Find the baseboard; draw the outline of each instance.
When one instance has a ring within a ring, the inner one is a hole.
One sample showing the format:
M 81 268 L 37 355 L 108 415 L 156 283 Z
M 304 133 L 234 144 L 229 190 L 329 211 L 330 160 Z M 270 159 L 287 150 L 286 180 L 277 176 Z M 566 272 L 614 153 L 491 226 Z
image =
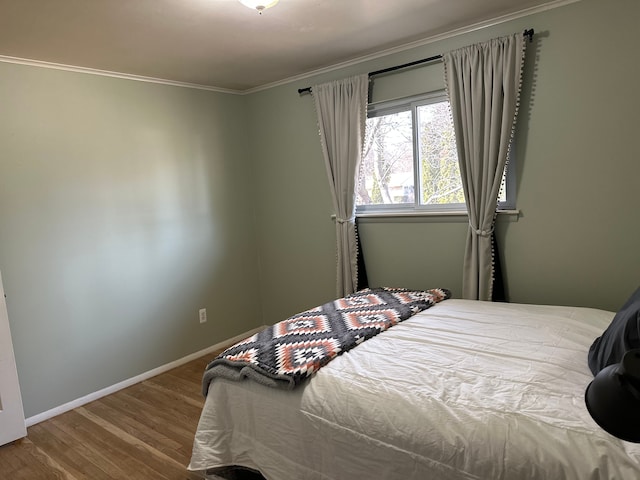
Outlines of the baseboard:
M 266 326 L 261 326 L 191 354 L 184 357 L 136 376 L 100 390 L 41 413 L 28 418 L 25 421 L 27 427 L 34 425 L 81 406 L 158 375 L 220 349 L 232 345 L 245 338 L 263 330 Z

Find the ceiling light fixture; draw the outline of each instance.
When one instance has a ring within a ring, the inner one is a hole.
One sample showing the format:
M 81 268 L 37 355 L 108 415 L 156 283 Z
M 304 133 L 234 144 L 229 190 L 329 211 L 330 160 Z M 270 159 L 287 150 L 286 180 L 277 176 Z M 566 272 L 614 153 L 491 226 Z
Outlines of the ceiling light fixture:
M 242 4 L 250 8 L 257 10 L 261 15 L 263 10 L 267 9 L 276 5 L 279 0 L 239 0 Z

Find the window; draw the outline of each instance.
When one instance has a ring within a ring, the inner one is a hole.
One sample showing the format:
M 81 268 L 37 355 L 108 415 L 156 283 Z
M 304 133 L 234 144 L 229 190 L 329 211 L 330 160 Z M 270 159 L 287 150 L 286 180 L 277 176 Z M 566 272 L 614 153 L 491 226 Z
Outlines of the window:
M 358 213 L 376 212 L 437 211 L 465 211 L 466 209 L 456 150 L 455 135 L 447 97 L 444 90 L 436 93 L 395 101 L 369 105 L 363 158 L 356 201 Z M 514 193 L 512 179 L 504 177 L 498 206 L 503 209 L 514 208 L 514 203 L 510 201 Z M 513 165 L 510 161 L 509 177 L 513 177 Z

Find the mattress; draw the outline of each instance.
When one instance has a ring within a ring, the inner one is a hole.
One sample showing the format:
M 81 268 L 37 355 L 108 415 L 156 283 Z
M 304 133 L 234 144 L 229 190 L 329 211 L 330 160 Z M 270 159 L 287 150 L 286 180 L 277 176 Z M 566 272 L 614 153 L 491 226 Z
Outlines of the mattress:
M 593 377 L 587 366 L 587 353 L 592 341 L 604 331 L 615 313 L 588 308 L 493 303 L 464 300 L 447 300 L 370 339 L 327 364 L 308 381 L 292 391 L 273 389 L 248 380 L 237 382 L 218 378 L 211 384 L 194 441 L 190 470 L 203 471 L 236 464 L 261 471 L 268 480 L 330 480 L 362 478 L 399 480 L 522 479 L 630 480 L 640 478 L 640 445 L 621 441 L 603 431 L 591 418 L 584 404 L 584 390 Z

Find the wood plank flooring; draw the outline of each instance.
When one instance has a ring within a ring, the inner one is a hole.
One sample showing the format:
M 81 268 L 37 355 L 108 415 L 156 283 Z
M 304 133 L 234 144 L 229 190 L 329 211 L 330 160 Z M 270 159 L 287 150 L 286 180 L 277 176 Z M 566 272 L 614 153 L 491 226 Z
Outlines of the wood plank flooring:
M 170 371 L 28 428 L 28 437 L 0 448 L 0 480 L 50 480 L 54 479 L 73 480 L 191 480 L 201 478 L 186 469 L 190 457 L 194 435 L 204 400 L 201 394 L 201 379 L 206 364 L 220 352 L 215 352 Z

